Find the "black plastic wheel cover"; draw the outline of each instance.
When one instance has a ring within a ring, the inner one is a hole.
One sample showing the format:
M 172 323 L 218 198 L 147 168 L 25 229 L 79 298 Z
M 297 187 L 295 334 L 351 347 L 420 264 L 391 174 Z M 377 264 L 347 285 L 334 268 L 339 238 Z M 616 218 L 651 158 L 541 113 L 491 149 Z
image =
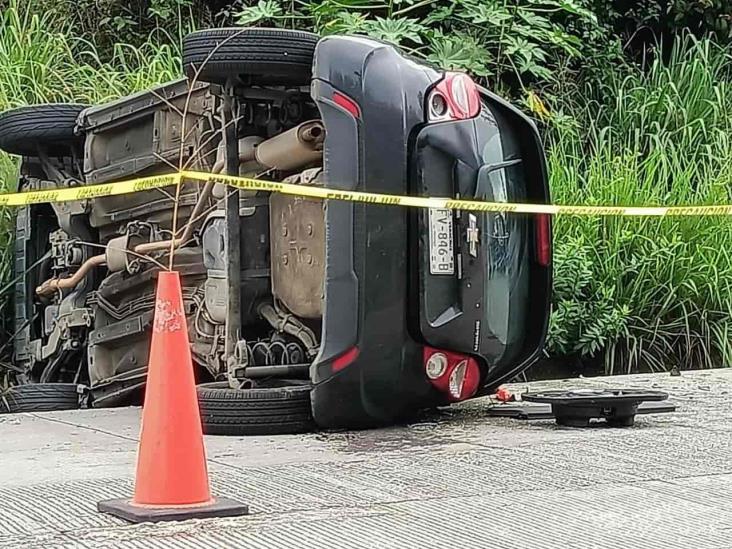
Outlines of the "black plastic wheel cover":
M 661 401 L 669 398 L 666 392 L 642 389 L 611 388 L 591 389 L 581 388 L 577 389 L 544 391 L 533 393 L 526 393 L 521 396 L 522 400 L 533 402 L 540 402 L 552 404 L 559 404 L 565 406 L 613 406 L 621 404 L 634 403 L 645 401 Z

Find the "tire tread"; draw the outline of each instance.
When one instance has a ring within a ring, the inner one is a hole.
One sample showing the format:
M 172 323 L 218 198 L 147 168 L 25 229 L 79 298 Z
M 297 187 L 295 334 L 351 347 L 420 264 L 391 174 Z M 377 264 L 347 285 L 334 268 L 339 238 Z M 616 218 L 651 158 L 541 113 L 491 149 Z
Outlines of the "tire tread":
M 79 139 L 75 133 L 76 121 L 79 115 L 88 106 L 77 104 L 41 104 L 16 108 L 0 113 L 0 150 L 13 154 L 31 156 L 35 155 L 38 145 L 50 146 L 67 145 Z
M 75 384 L 63 383 L 40 383 L 36 384 L 21 385 L 12 387 L 0 395 L 0 413 L 11 413 L 70 410 L 79 408 L 79 386 Z
M 208 434 L 241 436 L 245 435 L 292 434 L 312 431 L 314 427 L 310 402 L 310 385 L 296 385 L 289 387 L 254 388 L 248 389 L 231 389 L 219 383 L 198 385 L 197 390 L 204 433 Z
M 192 78 L 199 70 L 199 78 L 205 81 L 223 83 L 231 76 L 247 75 L 264 83 L 309 84 L 314 53 L 318 39 L 317 35 L 303 31 L 260 28 L 237 29 L 232 28 L 198 30 L 185 37 L 183 45 L 183 64 L 185 73 Z

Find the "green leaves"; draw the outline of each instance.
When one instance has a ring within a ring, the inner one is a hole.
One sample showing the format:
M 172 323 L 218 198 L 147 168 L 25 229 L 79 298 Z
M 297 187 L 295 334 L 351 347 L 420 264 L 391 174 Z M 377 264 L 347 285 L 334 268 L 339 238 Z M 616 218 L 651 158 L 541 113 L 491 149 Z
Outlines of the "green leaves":
M 163 20 L 167 20 L 173 17 L 177 17 L 180 10 L 186 8 L 190 8 L 194 0 L 150 0 L 148 11 L 149 15 Z
M 474 37 L 466 33 L 456 32 L 447 36 L 440 31 L 436 31 L 431 34 L 430 41 L 430 52 L 427 56 L 428 60 L 441 67 L 448 69 L 466 71 L 478 76 L 485 77 L 491 74 L 491 68 L 493 58 L 492 54 Z
M 549 348 L 552 353 L 603 357 L 607 373 L 665 369 L 675 365 L 684 368 L 732 366 L 732 256 L 732 224 L 728 218 L 632 219 L 587 219 L 559 217 L 555 225 L 555 289 Z M 732 59 L 727 52 L 707 42 L 688 39 L 678 40 L 665 63 L 657 61 L 644 68 L 625 67 L 606 71 L 605 78 L 614 101 L 600 104 L 591 89 L 571 89 L 563 96 L 563 108 L 573 116 L 564 124 L 553 123 L 548 135 L 552 195 L 556 203 L 651 205 L 729 203 L 732 184 L 732 146 L 728 136 L 732 127 L 732 97 L 729 93 Z
M 344 33 L 363 34 L 396 44 L 445 68 L 464 70 L 482 78 L 491 88 L 514 87 L 518 85 L 525 94 L 532 88 L 553 82 L 555 69 L 567 59 L 578 57 L 587 46 L 586 28 L 599 29 L 595 17 L 584 6 L 586 0 L 397 0 L 392 1 L 346 0 L 321 0 L 314 2 L 275 0 L 260 0 L 255 4 L 242 8 L 235 18 L 238 25 L 272 24 L 311 30 L 324 34 Z
M 274 0 L 259 0 L 254 6 L 245 7 L 236 14 L 235 20 L 238 25 L 245 26 L 253 25 L 260 22 L 273 20 L 282 16 L 284 12 L 281 2 Z
M 422 35 L 427 29 L 415 19 L 407 18 L 376 17 L 373 19 L 367 19 L 362 22 L 361 31 L 375 38 L 390 42 L 399 45 L 410 42 L 422 45 L 423 41 Z
M 458 17 L 471 19 L 474 24 L 483 24 L 487 23 L 499 27 L 507 23 L 512 20 L 513 16 L 502 3 L 494 2 L 463 2 L 461 8 L 461 12 Z
M 510 57 L 513 65 L 520 74 L 529 74 L 544 79 L 549 79 L 553 72 L 546 66 L 547 54 L 540 46 L 521 37 L 510 36 L 506 38 L 507 45 L 504 54 Z

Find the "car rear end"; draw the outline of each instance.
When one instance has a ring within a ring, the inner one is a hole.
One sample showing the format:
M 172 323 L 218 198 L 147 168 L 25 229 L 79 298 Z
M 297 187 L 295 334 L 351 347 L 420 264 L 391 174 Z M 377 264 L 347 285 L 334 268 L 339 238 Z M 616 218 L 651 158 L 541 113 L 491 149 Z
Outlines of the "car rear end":
M 310 373 L 314 383 L 313 408 L 316 421 L 324 427 L 367 425 L 390 422 L 414 410 L 467 399 L 487 392 L 529 366 L 543 346 L 548 321 L 551 278 L 551 226 L 548 217 L 446 210 L 422 210 L 330 200 L 326 212 L 326 272 L 322 346 Z M 439 71 L 403 56 L 392 46 L 360 37 L 323 38 L 317 47 L 314 66 L 313 97 L 319 107 L 327 133 L 324 159 L 325 183 L 333 188 L 399 195 L 437 196 L 490 201 L 547 203 L 549 199 L 545 162 L 539 136 L 532 122 L 507 103 L 477 86 L 466 75 Z

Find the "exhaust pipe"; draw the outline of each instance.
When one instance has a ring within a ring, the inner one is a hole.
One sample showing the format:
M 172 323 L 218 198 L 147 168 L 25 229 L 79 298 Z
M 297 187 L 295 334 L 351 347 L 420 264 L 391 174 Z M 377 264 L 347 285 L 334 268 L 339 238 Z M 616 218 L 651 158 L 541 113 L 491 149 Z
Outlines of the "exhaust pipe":
M 292 171 L 308 165 L 322 159 L 323 145 L 325 138 L 325 128 L 321 121 L 316 120 L 303 123 L 257 145 L 255 151 L 255 155 L 257 162 L 267 167 L 282 171 Z

